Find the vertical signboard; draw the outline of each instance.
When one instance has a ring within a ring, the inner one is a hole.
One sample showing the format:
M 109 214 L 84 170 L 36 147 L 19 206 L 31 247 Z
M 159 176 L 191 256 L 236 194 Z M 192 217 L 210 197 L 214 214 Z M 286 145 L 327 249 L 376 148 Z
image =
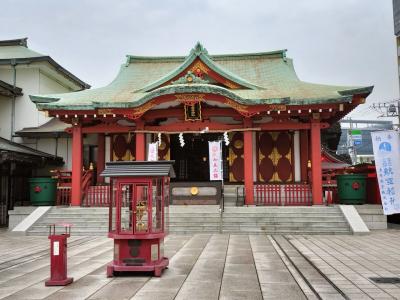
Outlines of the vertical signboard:
M 384 213 L 386 215 L 392 215 L 390 214 L 400 213 L 400 149 L 399 132 L 392 130 L 387 131 L 380 131 L 371 133 L 376 168 L 380 191 Z
M 150 143 L 148 149 L 148 161 L 157 161 L 158 159 L 158 142 L 154 142 L 156 143 Z
M 210 179 L 211 181 L 216 180 L 222 180 L 223 177 L 222 172 L 222 148 L 221 141 L 212 141 L 214 142 L 209 142 L 209 159 Z

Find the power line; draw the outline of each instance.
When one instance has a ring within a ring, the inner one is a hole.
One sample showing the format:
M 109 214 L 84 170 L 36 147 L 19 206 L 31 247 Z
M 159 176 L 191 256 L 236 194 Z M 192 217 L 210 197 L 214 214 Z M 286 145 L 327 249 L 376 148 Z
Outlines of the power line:
M 396 99 L 398 100 L 394 100 L 380 103 L 374 103 L 369 107 L 372 109 L 376 111 L 380 115 L 377 117 L 397 117 L 400 125 L 400 99 Z

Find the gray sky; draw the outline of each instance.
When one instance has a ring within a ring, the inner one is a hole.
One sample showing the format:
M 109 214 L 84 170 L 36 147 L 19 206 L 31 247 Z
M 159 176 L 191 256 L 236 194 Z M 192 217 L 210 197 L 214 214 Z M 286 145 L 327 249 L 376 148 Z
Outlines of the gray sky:
M 377 115 L 367 107 L 373 102 L 386 101 L 398 98 L 397 64 L 391 0 L 200 0 L 157 0 L 122 0 L 116 1 L 94 0 L 73 0 L 65 1 L 43 0 L 1 0 L 0 39 L 27 37 L 29 47 L 39 52 L 50 55 L 59 63 L 83 80 L 95 87 L 106 85 L 114 78 L 126 54 L 145 55 L 186 55 L 198 40 L 213 54 L 255 52 L 288 49 L 288 56 L 294 59 L 296 71 L 302 80 L 320 83 L 346 85 L 374 85 L 375 89 L 365 105 L 361 106 L 353 113 L 352 117 L 373 118 Z

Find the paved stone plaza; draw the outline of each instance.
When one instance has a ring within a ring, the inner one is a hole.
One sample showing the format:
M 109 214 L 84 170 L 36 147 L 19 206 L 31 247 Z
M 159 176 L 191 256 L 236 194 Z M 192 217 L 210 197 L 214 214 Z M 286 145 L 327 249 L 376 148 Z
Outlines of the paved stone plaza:
M 400 232 L 396 230 L 386 230 L 363 236 L 340 235 L 326 236 L 285 236 L 197 234 L 193 236 L 187 235 L 171 235 L 166 238 L 165 247 L 166 255 L 170 257 L 170 265 L 161 278 L 154 278 L 146 274 L 109 278 L 105 277 L 105 265 L 112 257 L 112 241 L 102 237 L 73 237 L 69 239 L 69 275 L 74 277 L 74 283 L 65 287 L 45 287 L 44 282 L 49 275 L 49 240 L 45 237 L 31 237 L 13 236 L 5 232 L 0 233 L 0 299 L 308 299 L 400 299 L 400 284 L 386 283 L 375 283 L 368 278 L 375 277 L 400 277 Z

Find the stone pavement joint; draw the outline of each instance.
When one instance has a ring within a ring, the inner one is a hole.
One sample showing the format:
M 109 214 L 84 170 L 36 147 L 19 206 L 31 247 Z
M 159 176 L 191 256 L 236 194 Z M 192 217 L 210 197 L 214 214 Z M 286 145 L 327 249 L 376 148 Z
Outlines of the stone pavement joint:
M 400 235 L 394 229 L 377 232 L 373 232 L 367 236 L 290 235 L 282 236 L 210 234 L 182 235 L 169 235 L 165 240 L 165 253 L 170 259 L 170 265 L 161 278 L 155 278 L 146 273 L 130 276 L 107 278 L 105 272 L 106 264 L 112 259 L 113 241 L 104 237 L 72 237 L 68 253 L 68 275 L 74 277 L 74 283 L 64 287 L 45 287 L 44 282 L 49 276 L 49 255 L 45 253 L 50 245 L 47 237 L 17 237 L 0 233 L 0 264 L 8 267 L 0 270 L 0 299 L 24 300 L 29 299 L 147 299 L 278 299 L 344 299 L 335 286 L 349 299 L 400 299 L 400 284 L 386 284 L 373 282 L 370 277 L 400 277 Z

